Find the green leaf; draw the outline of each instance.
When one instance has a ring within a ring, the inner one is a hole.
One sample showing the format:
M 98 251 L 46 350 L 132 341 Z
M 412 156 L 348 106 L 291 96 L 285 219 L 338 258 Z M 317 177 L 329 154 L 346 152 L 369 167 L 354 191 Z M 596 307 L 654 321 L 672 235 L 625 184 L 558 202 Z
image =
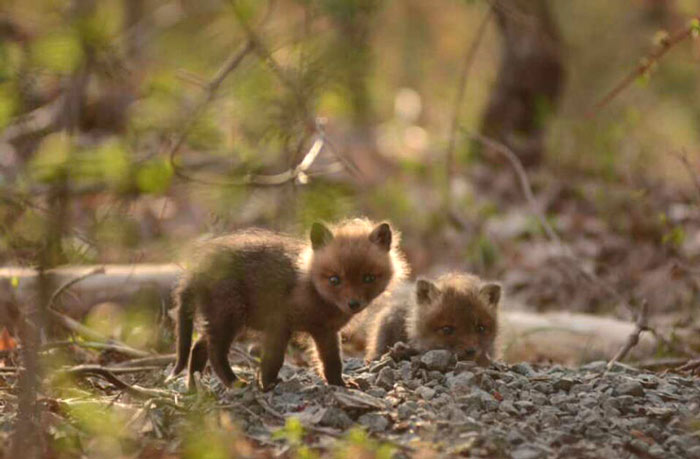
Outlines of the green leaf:
M 173 171 L 169 162 L 160 159 L 150 161 L 142 165 L 137 173 L 136 180 L 138 186 L 140 190 L 146 193 L 164 193 L 169 187 L 172 180 Z
M 8 86 L 9 85 L 3 85 L 0 89 L 0 129 L 1 129 L 8 125 L 12 119 L 12 117 L 14 114 L 17 106 L 17 102 L 16 97 Z
M 695 17 L 697 18 L 692 18 L 689 23 L 689 26 L 691 30 L 691 34 L 693 38 L 697 38 L 700 34 L 700 18 Z
M 13 289 L 17 289 L 19 285 L 19 277 L 15 276 L 12 276 L 11 279 L 11 285 Z
M 36 180 L 43 182 L 49 182 L 65 172 L 69 161 L 72 144 L 70 136 L 64 132 L 58 132 L 45 137 L 39 146 L 36 154 L 29 164 L 29 172 L 31 177 Z
M 61 32 L 57 32 L 50 34 L 38 39 L 31 47 L 31 53 L 34 63 L 50 71 L 58 73 L 70 73 L 80 65 L 83 59 L 83 49 L 78 35 L 71 30 L 66 30 Z

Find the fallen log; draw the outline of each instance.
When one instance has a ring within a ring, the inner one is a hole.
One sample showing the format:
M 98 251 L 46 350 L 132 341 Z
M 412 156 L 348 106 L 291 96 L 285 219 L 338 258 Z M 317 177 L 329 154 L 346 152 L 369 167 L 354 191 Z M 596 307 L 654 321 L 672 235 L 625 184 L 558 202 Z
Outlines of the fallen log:
M 535 313 L 524 310 L 512 310 L 507 304 L 501 312 L 501 345 L 504 359 L 511 362 L 520 361 L 548 361 L 572 365 L 594 360 L 609 360 L 619 351 L 635 328 L 635 324 L 606 317 L 565 312 L 547 313 Z M 137 265 L 105 265 L 103 273 L 94 274 L 72 285 L 59 301 L 60 309 L 76 317 L 80 317 L 96 304 L 106 302 L 127 303 L 136 295 L 145 290 L 155 291 L 161 301 L 169 303 L 171 290 L 182 268 L 174 264 L 141 264 Z M 0 269 L 0 325 L 5 325 L 6 314 L 1 311 L 10 303 L 15 306 L 29 304 L 34 301 L 37 279 L 36 271 L 28 268 L 6 267 Z M 638 360 L 652 357 L 657 349 L 657 340 L 650 333 L 643 333 L 639 342 L 626 357 L 630 360 Z M 95 270 L 95 266 L 73 266 L 54 269 L 50 273 L 56 286 Z
M 79 317 L 96 304 L 107 302 L 122 303 L 127 302 L 140 292 L 149 291 L 156 293 L 165 301 L 169 301 L 171 289 L 182 269 L 174 264 L 136 264 L 132 265 L 78 266 L 58 267 L 47 272 L 53 285 L 63 285 L 72 280 L 100 268 L 104 268 L 104 272 L 94 274 L 71 286 L 69 292 L 62 296 L 59 309 Z M 37 288 L 37 271 L 31 268 L 17 267 L 1 267 L 0 272 L 0 303 L 28 304 L 34 301 Z M 4 325 L 4 314 L 0 314 L 0 324 Z

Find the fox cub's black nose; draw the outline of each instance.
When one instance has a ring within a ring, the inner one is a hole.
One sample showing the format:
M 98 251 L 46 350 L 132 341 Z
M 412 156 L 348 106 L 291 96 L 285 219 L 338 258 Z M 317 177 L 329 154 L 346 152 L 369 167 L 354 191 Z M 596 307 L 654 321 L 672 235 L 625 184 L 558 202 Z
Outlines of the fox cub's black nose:
M 477 349 L 474 347 L 470 347 L 472 348 L 467 348 L 465 351 L 465 353 L 467 357 L 473 357 L 476 355 Z
M 360 308 L 361 304 L 359 300 L 355 299 L 353 299 L 349 301 L 348 305 L 350 309 L 354 311 Z

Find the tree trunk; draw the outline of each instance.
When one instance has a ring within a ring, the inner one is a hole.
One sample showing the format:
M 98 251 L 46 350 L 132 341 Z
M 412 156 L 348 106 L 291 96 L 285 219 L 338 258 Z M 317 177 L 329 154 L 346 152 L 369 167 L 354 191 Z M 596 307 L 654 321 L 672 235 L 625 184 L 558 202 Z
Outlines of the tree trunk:
M 553 20 L 546 0 L 499 0 L 494 5 L 498 26 L 502 36 L 502 59 L 496 83 L 482 121 L 481 132 L 485 135 L 500 141 L 510 147 L 518 156 L 525 166 L 536 166 L 542 161 L 546 124 L 557 105 L 564 81 L 564 69 L 561 56 L 561 44 L 558 30 Z

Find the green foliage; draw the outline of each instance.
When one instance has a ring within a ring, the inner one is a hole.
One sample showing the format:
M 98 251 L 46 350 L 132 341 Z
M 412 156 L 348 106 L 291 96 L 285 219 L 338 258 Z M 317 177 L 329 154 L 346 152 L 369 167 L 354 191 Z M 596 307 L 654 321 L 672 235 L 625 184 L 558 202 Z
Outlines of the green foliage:
M 467 248 L 466 257 L 470 264 L 480 267 L 483 270 L 487 270 L 495 265 L 500 256 L 498 247 L 494 244 L 490 238 L 482 234 L 473 241 Z
M 273 433 L 273 438 L 285 440 L 292 448 L 294 457 L 298 459 L 313 459 L 320 456 L 307 446 L 303 444 L 306 433 L 305 429 L 300 420 L 295 417 L 290 417 L 286 419 L 284 427 L 278 430 Z
M 152 193 L 156 194 L 163 193 L 170 187 L 173 175 L 172 165 L 165 159 L 154 159 L 141 164 L 136 173 L 136 182 L 140 190 L 145 193 Z
M 228 413 L 217 410 L 206 414 L 194 412 L 183 426 L 181 453 L 183 458 L 192 459 L 226 459 L 250 454 L 248 447 L 244 439 L 239 433 L 231 417 Z
M 75 70 L 83 62 L 84 58 L 83 50 L 80 37 L 73 29 L 67 28 L 54 31 L 38 39 L 32 43 L 31 53 L 34 64 L 42 68 L 55 73 L 67 74 Z
M 365 430 L 359 427 L 354 427 L 348 431 L 342 441 L 338 442 L 335 449 L 335 454 L 338 459 L 351 459 L 357 457 L 373 457 L 376 459 L 389 459 L 393 457 L 397 450 L 393 445 L 387 443 L 379 442 L 370 438 Z
M 17 102 L 15 94 L 13 90 L 13 84 L 0 84 L 0 129 L 4 128 L 11 120 L 17 108 Z M 2 69 L 1 65 L 0 69 Z
M 342 186 L 327 185 L 318 183 L 313 183 L 299 195 L 298 213 L 301 224 L 303 228 L 309 228 L 313 222 L 320 221 L 333 221 L 345 217 L 352 214 L 355 208 L 352 192 L 349 188 Z
M 681 247 L 686 238 L 686 234 L 683 227 L 679 225 L 675 225 L 671 222 L 666 214 L 663 213 L 659 215 L 659 221 L 663 228 L 664 228 L 661 243 L 667 246 L 677 249 Z

